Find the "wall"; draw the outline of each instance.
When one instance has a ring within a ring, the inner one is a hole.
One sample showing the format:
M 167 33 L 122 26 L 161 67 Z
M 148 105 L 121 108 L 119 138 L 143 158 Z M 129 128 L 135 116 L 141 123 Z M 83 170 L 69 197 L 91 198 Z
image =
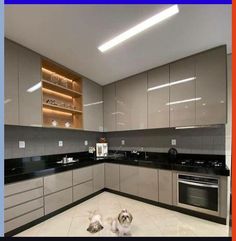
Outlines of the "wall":
M 69 153 L 83 151 L 87 151 L 89 146 L 94 146 L 98 139 L 101 135 L 101 133 L 84 131 L 65 130 L 59 129 L 54 129 L 34 127 L 10 126 L 5 125 L 5 159 L 21 157 L 44 155 L 56 154 Z M 19 149 L 18 144 L 19 140 L 27 142 L 25 149 Z M 62 140 L 64 143 L 63 147 L 58 147 L 58 140 Z M 85 140 L 88 140 L 88 146 L 83 145 Z
M 217 128 L 207 128 L 185 129 L 181 129 L 175 130 L 174 128 L 162 129 L 138 130 L 134 131 L 114 132 L 106 133 L 109 145 L 109 149 L 115 149 L 119 148 L 123 150 L 131 150 L 135 149 L 140 150 L 142 146 L 144 151 L 159 152 L 167 152 L 171 145 L 171 139 L 176 139 L 177 143 L 176 147 L 179 153 L 209 154 L 225 154 L 225 126 L 223 125 Z M 125 145 L 120 148 L 122 139 L 126 140 L 125 141 Z

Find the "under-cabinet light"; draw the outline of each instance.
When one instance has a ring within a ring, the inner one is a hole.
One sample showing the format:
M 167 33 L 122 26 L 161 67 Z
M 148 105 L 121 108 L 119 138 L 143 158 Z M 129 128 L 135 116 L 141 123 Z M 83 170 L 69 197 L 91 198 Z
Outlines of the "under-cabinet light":
M 41 80 L 40 82 L 36 84 L 28 89 L 27 88 L 27 92 L 31 93 L 39 89 L 39 87 L 40 89 L 42 85 Z
M 98 47 L 98 49 L 102 52 L 104 52 L 115 46 L 132 37 L 143 31 L 168 18 L 178 13 L 179 11 L 178 5 L 174 5 L 160 12 L 144 21 L 131 28 L 112 39 Z
M 151 91 L 162 88 L 175 85 L 191 81 L 196 79 L 196 77 L 191 77 L 189 78 L 188 78 L 180 80 L 165 84 L 152 87 L 147 89 L 147 91 Z
M 203 99 L 201 97 L 197 97 L 199 98 L 187 99 L 179 101 L 171 102 L 165 104 L 167 105 L 172 105 L 184 103 L 188 102 L 197 101 Z
M 198 126 L 189 126 L 175 127 L 176 131 L 178 129 L 187 129 L 202 128 L 218 128 L 222 126 L 220 125 L 202 125 Z
M 43 88 L 43 91 L 49 94 L 53 94 L 57 95 L 61 97 L 72 99 L 73 97 L 68 95 L 62 94 L 58 92 L 50 90 L 46 88 Z
M 73 80 L 69 79 L 62 75 L 58 74 L 55 72 L 54 72 L 42 67 L 42 71 L 48 73 L 48 74 L 57 76 L 66 80 L 66 81 L 73 82 Z
M 95 105 L 102 104 L 104 102 L 102 101 L 98 101 L 100 102 L 95 102 L 82 105 L 85 107 Z
M 65 112 L 61 111 L 54 110 L 47 108 L 43 108 L 43 111 L 47 113 L 52 113 L 52 112 L 56 114 L 67 115 L 68 116 L 72 116 L 72 113 Z

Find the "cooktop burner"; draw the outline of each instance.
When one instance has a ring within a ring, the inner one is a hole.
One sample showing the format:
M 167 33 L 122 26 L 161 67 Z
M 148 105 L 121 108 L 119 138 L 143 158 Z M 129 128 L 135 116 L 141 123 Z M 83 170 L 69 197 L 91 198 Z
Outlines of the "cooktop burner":
M 177 163 L 183 166 L 201 167 L 210 167 L 212 168 L 223 167 L 224 165 L 223 161 L 217 160 L 199 160 L 187 159 L 183 159 L 185 160 L 181 160 Z

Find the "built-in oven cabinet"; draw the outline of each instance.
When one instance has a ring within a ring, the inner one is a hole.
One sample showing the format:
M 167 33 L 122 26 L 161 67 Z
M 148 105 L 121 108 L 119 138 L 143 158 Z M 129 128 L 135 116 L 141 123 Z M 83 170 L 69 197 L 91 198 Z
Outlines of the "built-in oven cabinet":
M 228 177 L 223 176 L 209 175 L 196 173 L 178 172 L 173 171 L 173 205 L 181 207 L 195 211 L 204 213 L 225 218 L 227 217 L 227 181 Z M 181 179 L 181 175 L 185 175 L 189 177 L 194 177 L 206 179 L 211 180 L 207 182 L 202 182 L 190 183 L 193 181 L 186 181 Z M 215 183 L 210 183 L 210 181 L 213 182 Z M 189 197 L 186 195 L 190 195 Z

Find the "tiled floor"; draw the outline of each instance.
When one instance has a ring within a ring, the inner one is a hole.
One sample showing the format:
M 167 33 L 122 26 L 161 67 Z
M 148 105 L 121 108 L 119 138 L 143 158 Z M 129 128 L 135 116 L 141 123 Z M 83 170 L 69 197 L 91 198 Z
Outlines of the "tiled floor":
M 117 195 L 106 192 L 104 192 L 66 211 L 43 222 L 15 236 L 117 236 L 110 231 L 108 219 L 116 217 L 120 211 L 124 208 L 128 209 L 133 214 L 133 221 L 131 230 L 132 236 L 228 236 L 229 227 L 228 226 L 215 223 L 190 216 L 173 211 L 137 201 Z M 86 230 L 89 224 L 89 212 L 94 211 L 95 210 L 101 214 L 104 222 L 104 229 L 95 234 L 91 234 Z

